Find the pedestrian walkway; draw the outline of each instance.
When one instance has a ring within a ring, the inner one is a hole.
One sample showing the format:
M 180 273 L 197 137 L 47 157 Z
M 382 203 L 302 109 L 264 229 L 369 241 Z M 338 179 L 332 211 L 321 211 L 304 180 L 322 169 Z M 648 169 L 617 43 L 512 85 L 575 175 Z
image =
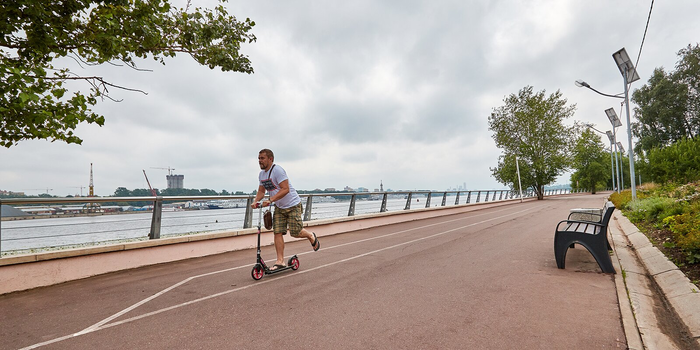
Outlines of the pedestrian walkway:
M 569 208 L 601 206 L 605 195 L 580 195 L 481 207 L 469 212 L 353 231 L 337 235 L 322 233 L 322 250 L 314 253 L 305 241 L 287 243 L 286 255 L 298 254 L 301 263 L 300 270 L 266 277 L 256 282 L 249 275 L 256 256 L 252 249 L 117 272 L 62 284 L 0 296 L 0 349 L 40 348 L 101 349 L 243 348 L 250 349 L 289 348 L 322 349 L 391 348 L 500 349 L 504 348 L 543 349 L 636 348 L 642 344 L 629 342 L 637 327 L 628 302 L 625 307 L 621 283 L 622 274 L 603 274 L 585 249 L 570 250 L 565 270 L 557 269 L 553 251 L 553 235 L 557 221 L 567 217 Z M 263 257 L 273 258 L 274 247 L 263 247 Z M 620 244 L 615 240 L 616 252 L 621 256 Z

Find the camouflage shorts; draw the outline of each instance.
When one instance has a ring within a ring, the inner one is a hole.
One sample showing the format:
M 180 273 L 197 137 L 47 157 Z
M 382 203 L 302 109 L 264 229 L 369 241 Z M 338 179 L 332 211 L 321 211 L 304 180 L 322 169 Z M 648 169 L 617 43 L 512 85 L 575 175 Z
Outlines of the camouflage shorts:
M 303 208 L 301 202 L 295 206 L 285 209 L 279 208 L 275 208 L 273 218 L 273 232 L 277 234 L 286 234 L 288 229 L 292 237 L 298 237 L 303 227 L 302 220 L 302 216 Z

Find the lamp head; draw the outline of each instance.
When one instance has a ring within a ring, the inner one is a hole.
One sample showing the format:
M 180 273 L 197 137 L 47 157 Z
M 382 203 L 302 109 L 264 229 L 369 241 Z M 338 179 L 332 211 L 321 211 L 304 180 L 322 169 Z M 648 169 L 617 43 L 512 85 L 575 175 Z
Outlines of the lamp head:
M 582 80 L 576 80 L 575 83 L 576 86 L 579 87 L 585 87 L 589 88 L 590 86 L 589 84 Z

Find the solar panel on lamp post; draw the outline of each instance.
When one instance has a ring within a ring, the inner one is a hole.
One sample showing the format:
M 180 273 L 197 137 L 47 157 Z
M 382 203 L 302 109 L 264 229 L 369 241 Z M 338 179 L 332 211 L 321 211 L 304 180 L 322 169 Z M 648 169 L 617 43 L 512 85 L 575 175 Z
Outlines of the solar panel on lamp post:
M 617 170 L 617 191 L 619 194 L 623 187 L 623 183 L 621 180 L 621 160 L 618 154 L 617 142 L 616 137 L 616 128 L 622 125 L 621 122 L 613 108 L 610 108 L 605 110 L 606 115 L 610 121 L 612 125 L 613 135 L 613 139 L 612 141 L 615 148 L 615 161 L 617 165 L 618 163 Z
M 628 84 L 629 84 L 639 79 L 639 76 L 624 47 L 612 55 L 623 77 L 624 84 L 625 100 L 627 123 L 628 145 L 629 148 L 630 178 L 632 194 L 632 199 L 636 200 L 635 168 L 634 165 L 634 150 L 632 140 L 630 120 L 629 100 L 628 95 Z

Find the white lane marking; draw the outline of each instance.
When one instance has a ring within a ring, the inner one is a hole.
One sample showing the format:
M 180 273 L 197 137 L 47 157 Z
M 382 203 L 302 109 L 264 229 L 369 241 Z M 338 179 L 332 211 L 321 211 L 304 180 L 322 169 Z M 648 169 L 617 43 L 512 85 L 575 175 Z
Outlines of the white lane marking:
M 79 332 L 32 345 L 21 349 L 33 349 L 97 331 L 131 322 L 175 309 L 210 299 L 242 290 L 306 273 L 370 255 L 387 250 L 421 241 L 439 236 L 462 229 L 532 210 L 543 206 L 543 205 L 513 212 L 497 217 L 466 225 L 420 238 L 379 249 L 301 271 L 271 279 L 256 282 L 249 285 L 232 289 L 182 303 L 112 323 L 107 323 L 144 304 L 194 279 L 252 266 L 255 264 L 250 264 L 212 272 L 190 277 L 147 298 Z M 412 228 L 391 233 L 342 244 L 326 248 L 326 250 L 386 237 L 439 225 L 505 211 L 510 208 L 506 208 L 492 212 L 475 215 Z M 298 255 L 309 254 L 310 252 L 296 254 Z
M 80 335 L 88 333 L 121 316 L 158 297 L 186 283 L 195 279 L 234 270 L 252 266 L 255 264 L 248 264 L 246 265 L 210 272 L 190 277 L 149 297 L 113 315 L 105 319 L 74 334 L 75 335 Z M 503 209 L 487 213 L 482 213 L 467 217 L 459 218 L 437 223 L 420 226 L 387 234 L 350 242 L 326 248 L 324 250 L 333 249 L 350 245 L 387 237 L 408 232 L 427 228 L 452 222 L 464 220 L 500 212 L 510 209 L 510 208 Z M 297 254 L 299 255 L 309 254 L 313 252 L 310 251 Z
M 147 313 L 109 324 L 103 326 L 92 331 L 108 328 L 119 325 L 132 322 L 143 318 L 148 317 L 178 308 L 210 299 L 270 282 L 276 281 L 310 272 L 356 259 L 370 255 L 402 246 L 418 242 L 436 237 L 459 230 L 474 226 L 531 210 L 531 208 L 516 212 L 466 225 L 455 228 L 428 236 L 423 237 L 382 248 L 354 256 L 315 267 L 294 273 L 281 276 L 274 279 L 270 279 L 245 286 L 229 290 L 179 304 Z

